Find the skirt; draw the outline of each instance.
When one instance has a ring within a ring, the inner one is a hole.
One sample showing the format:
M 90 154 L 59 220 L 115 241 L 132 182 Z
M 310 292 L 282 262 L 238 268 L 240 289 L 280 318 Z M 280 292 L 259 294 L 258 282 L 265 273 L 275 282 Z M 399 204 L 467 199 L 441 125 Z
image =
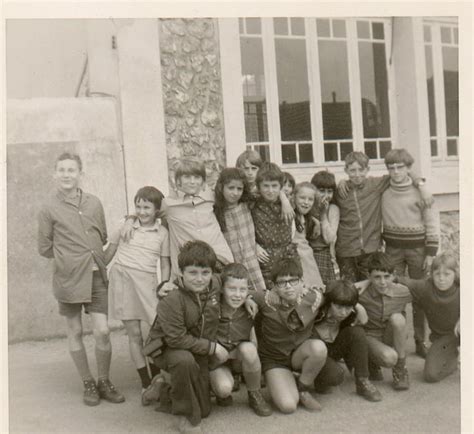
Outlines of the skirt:
M 151 325 L 153 322 L 156 314 L 157 298 L 155 292 L 158 283 L 156 273 L 151 273 L 123 266 L 119 264 L 114 264 L 111 269 L 109 277 L 109 316 L 111 319 L 126 320 L 141 320 L 146 322 Z

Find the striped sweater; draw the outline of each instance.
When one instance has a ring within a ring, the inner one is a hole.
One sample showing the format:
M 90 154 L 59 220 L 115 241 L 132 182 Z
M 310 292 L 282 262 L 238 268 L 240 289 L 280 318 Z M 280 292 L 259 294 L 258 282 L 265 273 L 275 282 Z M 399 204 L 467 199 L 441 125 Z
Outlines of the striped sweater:
M 413 186 L 411 178 L 406 183 L 400 184 L 396 184 L 390 183 L 390 187 L 382 194 L 382 211 L 383 231 L 382 235 L 387 245 L 400 248 L 408 248 L 425 247 L 425 254 L 431 256 L 435 256 L 437 252 L 439 243 L 439 214 L 434 205 L 431 208 L 421 207 L 421 196 L 419 190 Z

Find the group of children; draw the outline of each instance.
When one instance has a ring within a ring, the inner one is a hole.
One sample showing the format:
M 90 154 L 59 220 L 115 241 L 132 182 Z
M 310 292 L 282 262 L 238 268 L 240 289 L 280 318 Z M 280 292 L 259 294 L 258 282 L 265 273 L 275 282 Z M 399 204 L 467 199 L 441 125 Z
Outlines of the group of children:
M 405 149 L 393 149 L 384 157 L 389 175 L 368 178 L 369 158 L 361 152 L 351 152 L 344 161 L 348 180 L 336 184 L 334 175 L 325 170 L 316 173 L 309 182 L 298 183 L 274 163 L 264 163 L 257 152 L 249 150 L 240 155 L 234 168 L 223 169 L 213 190 L 206 183 L 205 165 L 196 160 L 182 160 L 175 172 L 175 193 L 165 198 L 156 187 L 142 187 L 134 197 L 135 213 L 127 217 L 120 228 L 108 240 L 103 209 L 99 199 L 79 189 L 82 167 L 81 157 L 67 152 L 57 158 L 54 174 L 59 190 L 39 213 L 38 253 L 54 260 L 53 288 L 60 312 L 66 319 L 70 354 L 84 383 L 84 404 L 97 406 L 101 398 L 118 404 L 126 399 L 109 380 L 111 350 L 107 317 L 122 320 L 129 339 L 130 354 L 141 381 L 143 406 L 159 401 L 159 409 L 183 416 L 180 431 L 199 431 L 200 421 L 211 412 L 211 392 L 220 406 L 229 406 L 241 375 L 245 381 L 250 408 L 259 416 L 269 416 L 273 410 L 261 393 L 262 373 L 273 405 L 284 414 L 294 412 L 299 403 L 310 411 L 321 411 L 321 405 L 311 392 L 326 393 L 345 379 L 341 359 L 355 378 L 356 393 L 372 402 L 383 399 L 373 382 L 384 379 L 380 367 L 392 367 L 394 390 L 409 389 L 409 378 L 405 362 L 407 334 L 406 303 L 413 304 L 416 353 L 425 358 L 425 381 L 437 382 L 457 369 L 459 340 L 459 269 L 455 256 L 445 253 L 438 255 L 438 218 L 423 179 L 410 172 L 414 160 Z M 91 316 L 99 381 L 92 377 L 82 339 L 82 308 Z M 431 332 L 431 347 L 427 349 L 425 315 Z

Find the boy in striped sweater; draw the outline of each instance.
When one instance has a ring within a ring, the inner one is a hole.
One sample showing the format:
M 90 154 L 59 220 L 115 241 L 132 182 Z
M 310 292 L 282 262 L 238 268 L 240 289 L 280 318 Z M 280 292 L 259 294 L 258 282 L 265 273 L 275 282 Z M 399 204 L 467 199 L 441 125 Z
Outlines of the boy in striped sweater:
M 439 241 L 439 213 L 434 205 L 429 208 L 423 206 L 419 189 L 414 186 L 412 180 L 408 175 L 414 160 L 410 153 L 404 149 L 392 149 L 385 157 L 385 163 L 390 176 L 390 187 L 382 194 L 382 213 L 383 231 L 382 236 L 386 245 L 386 252 L 390 257 L 394 265 L 396 274 L 403 276 L 407 268 L 409 277 L 413 279 L 422 279 L 430 268 L 433 258 L 437 253 Z M 413 312 L 414 334 L 417 354 L 424 358 L 426 354 L 425 338 L 426 332 L 425 315 L 419 304 L 413 301 Z

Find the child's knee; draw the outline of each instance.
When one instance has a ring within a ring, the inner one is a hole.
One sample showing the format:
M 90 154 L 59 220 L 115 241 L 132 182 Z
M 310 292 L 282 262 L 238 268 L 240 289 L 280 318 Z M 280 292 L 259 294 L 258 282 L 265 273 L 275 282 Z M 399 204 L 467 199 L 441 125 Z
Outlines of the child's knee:
M 394 367 L 398 360 L 398 353 L 392 348 L 388 347 L 383 350 L 382 351 L 380 357 L 382 362 L 382 366 L 387 367 Z
M 391 315 L 389 321 L 391 325 L 394 330 L 404 330 L 406 327 L 406 319 L 403 314 L 399 313 L 396 313 Z
M 131 328 L 127 330 L 128 337 L 131 342 L 141 343 L 143 340 L 140 328 L 138 327 L 136 328 Z
M 243 362 L 250 363 L 255 363 L 259 361 L 258 353 L 256 347 L 253 343 L 249 342 L 244 342 L 239 345 L 238 349 L 241 355 L 242 359 Z
M 93 334 L 96 341 L 99 341 L 103 343 L 108 343 L 110 340 L 110 331 L 107 325 L 100 325 L 102 326 L 98 326 L 93 329 Z
M 69 327 L 68 332 L 68 338 L 73 340 L 76 341 L 82 341 L 83 334 L 83 330 L 81 326 L 72 326 L 74 327 Z
M 308 341 L 308 350 L 311 357 L 319 359 L 326 359 L 327 357 L 327 348 L 323 341 L 322 341 L 318 339 L 312 339 Z
M 277 403 L 275 403 L 278 408 L 282 413 L 289 414 L 293 413 L 296 411 L 298 402 L 294 399 L 288 396 L 289 397 L 280 397 L 280 398 Z
M 213 384 L 213 388 L 215 393 L 218 397 L 223 398 L 230 396 L 232 392 L 233 386 L 233 382 L 226 378 L 222 378 Z

